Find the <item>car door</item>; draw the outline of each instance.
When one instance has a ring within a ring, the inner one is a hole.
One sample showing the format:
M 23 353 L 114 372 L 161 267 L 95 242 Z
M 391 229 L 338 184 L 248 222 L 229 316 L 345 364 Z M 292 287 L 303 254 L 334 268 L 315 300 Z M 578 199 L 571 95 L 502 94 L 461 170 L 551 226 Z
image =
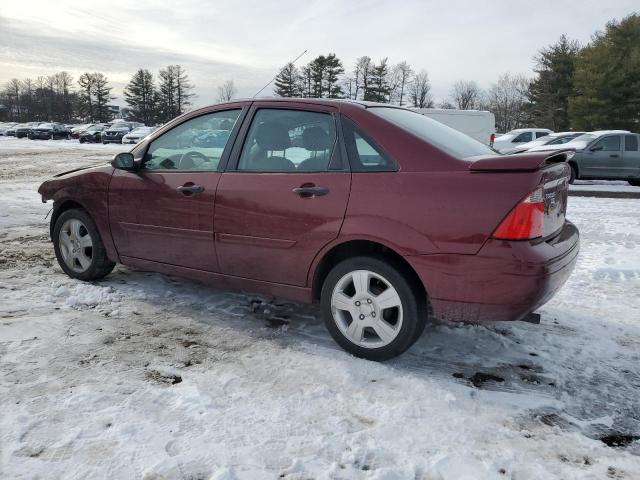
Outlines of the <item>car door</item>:
M 640 178 L 640 161 L 639 136 L 635 134 L 628 134 L 624 136 L 624 150 L 623 154 L 624 172 L 627 178 Z
M 215 193 L 224 163 L 243 117 L 243 105 L 226 105 L 224 110 L 213 111 L 190 118 L 157 136 L 143 150 L 141 168 L 135 172 L 117 170 L 112 179 L 109 190 L 109 211 L 111 230 L 118 253 L 124 260 L 128 257 L 208 271 L 218 271 L 213 229 Z
M 327 244 L 338 236 L 346 210 L 351 179 L 339 133 L 337 111 L 333 108 L 316 105 L 284 106 L 276 102 L 255 102 L 252 108 L 251 119 L 244 128 L 243 142 L 236 142 L 229 169 L 223 173 L 216 193 L 215 230 L 216 246 L 221 272 L 238 277 L 299 286 L 306 286 L 308 270 L 315 256 Z
M 621 144 L 621 135 L 607 135 L 597 140 L 582 152 L 580 164 L 580 176 L 585 177 L 607 179 L 625 178 Z

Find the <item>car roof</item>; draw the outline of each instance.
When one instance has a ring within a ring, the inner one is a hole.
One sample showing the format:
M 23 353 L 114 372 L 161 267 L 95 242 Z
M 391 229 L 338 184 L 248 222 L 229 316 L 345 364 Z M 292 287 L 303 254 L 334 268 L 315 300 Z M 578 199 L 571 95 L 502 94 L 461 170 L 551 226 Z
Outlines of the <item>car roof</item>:
M 600 130 L 596 131 L 588 132 L 585 133 L 596 135 L 598 136 L 608 134 L 628 134 L 633 133 L 627 130 Z

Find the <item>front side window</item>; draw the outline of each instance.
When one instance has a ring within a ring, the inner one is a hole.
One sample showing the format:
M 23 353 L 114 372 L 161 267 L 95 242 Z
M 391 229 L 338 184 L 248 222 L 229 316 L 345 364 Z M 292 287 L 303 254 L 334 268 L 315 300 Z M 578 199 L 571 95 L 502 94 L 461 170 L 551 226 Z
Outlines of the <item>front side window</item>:
M 257 110 L 243 146 L 237 170 L 254 171 L 327 171 L 336 138 L 335 120 L 331 114 L 298 110 L 270 109 Z
M 493 149 L 465 134 L 427 117 L 419 113 L 404 109 L 387 107 L 370 107 L 368 111 L 407 131 L 430 144 L 458 158 L 466 158 L 481 155 L 492 155 L 496 153 Z
M 536 138 L 540 138 L 548 135 L 550 133 L 546 132 L 536 132 Z
M 154 140 L 149 146 L 144 159 L 144 166 L 145 170 L 216 171 L 232 130 L 236 123 L 241 112 L 240 108 L 207 114 L 186 121 L 170 130 Z
M 594 147 L 599 149 L 603 151 L 619 151 L 621 144 L 619 134 L 614 136 L 609 136 L 602 139 L 595 144 Z

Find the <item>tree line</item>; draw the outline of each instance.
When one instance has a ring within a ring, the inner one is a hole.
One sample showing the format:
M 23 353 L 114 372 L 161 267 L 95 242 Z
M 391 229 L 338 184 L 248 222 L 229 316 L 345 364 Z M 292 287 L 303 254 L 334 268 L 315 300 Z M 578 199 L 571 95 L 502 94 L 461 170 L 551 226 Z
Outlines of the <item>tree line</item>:
M 110 104 L 114 98 L 108 78 L 101 72 L 87 72 L 80 75 L 76 83 L 68 72 L 63 71 L 46 77 L 42 76 L 35 79 L 10 79 L 0 93 L 0 118 L 12 121 L 54 121 L 68 123 L 76 121 L 105 122 L 112 120 L 113 116 Z M 141 69 L 136 71 L 122 93 L 129 108 L 127 119 L 143 122 L 148 125 L 165 122 L 185 112 L 191 104 L 193 86 L 184 68 L 179 65 L 170 65 L 159 70 L 157 82 L 149 70 Z
M 275 79 L 274 94 L 283 97 L 340 98 L 388 103 L 423 108 L 489 109 L 495 115 L 497 131 L 502 132 L 526 126 L 547 127 L 556 131 L 616 128 L 638 131 L 640 127 L 640 15 L 632 14 L 622 20 L 607 23 L 605 30 L 594 34 L 591 42 L 584 46 L 564 35 L 555 43 L 540 50 L 534 59 L 536 65 L 533 79 L 521 74 L 504 73 L 484 91 L 472 80 L 459 80 L 452 85 L 448 97 L 437 104 L 433 100 L 428 73 L 424 69 L 416 73 L 405 60 L 391 66 L 387 57 L 375 62 L 368 55 L 358 58 L 350 71 L 346 72 L 341 60 L 333 53 L 318 56 L 305 66 L 297 67 L 291 63 L 286 64 Z
M 392 65 L 386 57 L 375 62 L 370 56 L 360 56 L 348 71 L 335 53 L 320 55 L 301 67 L 289 63 L 282 67 L 275 79 L 273 93 L 280 97 L 341 98 L 387 103 L 420 108 L 448 108 L 489 110 L 495 115 L 497 131 L 502 132 L 525 126 L 550 128 L 556 131 L 616 128 L 638 131 L 640 127 L 640 15 L 632 14 L 621 20 L 608 22 L 604 30 L 595 33 L 589 43 L 584 46 L 564 35 L 556 42 L 540 50 L 534 59 L 535 67 L 532 79 L 522 74 L 504 73 L 486 89 L 481 89 L 475 81 L 466 78 L 454 82 L 446 98 L 435 104 L 427 70 L 416 71 L 404 60 Z M 111 116 L 108 106 L 113 98 L 108 80 L 102 73 L 83 73 L 76 83 L 67 72 L 60 72 L 50 76 L 22 80 L 11 79 L 0 92 L 0 119 L 21 121 L 34 120 L 49 120 L 67 122 L 79 119 L 90 121 L 107 121 Z M 179 65 L 170 65 L 160 70 L 156 79 L 147 68 L 136 71 L 122 93 L 130 109 L 129 118 L 149 125 L 165 122 L 190 108 L 194 88 L 184 68 Z M 232 79 L 218 87 L 218 101 L 228 101 L 235 97 L 236 89 Z

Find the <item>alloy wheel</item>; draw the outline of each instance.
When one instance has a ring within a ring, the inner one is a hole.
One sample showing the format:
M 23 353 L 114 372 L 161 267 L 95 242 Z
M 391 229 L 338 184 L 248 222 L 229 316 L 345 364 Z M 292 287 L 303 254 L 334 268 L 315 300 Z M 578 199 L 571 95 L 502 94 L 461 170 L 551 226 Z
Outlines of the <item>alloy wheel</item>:
M 72 218 L 64 222 L 59 233 L 59 244 L 60 252 L 64 261 L 68 268 L 78 273 L 83 273 L 90 267 L 93 256 L 93 241 L 87 227 L 80 220 Z
M 345 275 L 338 281 L 333 291 L 331 299 L 331 308 L 334 321 L 342 334 L 353 343 L 364 348 L 376 348 L 383 347 L 391 343 L 398 335 L 402 326 L 403 316 L 402 301 L 398 292 L 389 281 L 377 273 L 367 270 L 356 270 Z

